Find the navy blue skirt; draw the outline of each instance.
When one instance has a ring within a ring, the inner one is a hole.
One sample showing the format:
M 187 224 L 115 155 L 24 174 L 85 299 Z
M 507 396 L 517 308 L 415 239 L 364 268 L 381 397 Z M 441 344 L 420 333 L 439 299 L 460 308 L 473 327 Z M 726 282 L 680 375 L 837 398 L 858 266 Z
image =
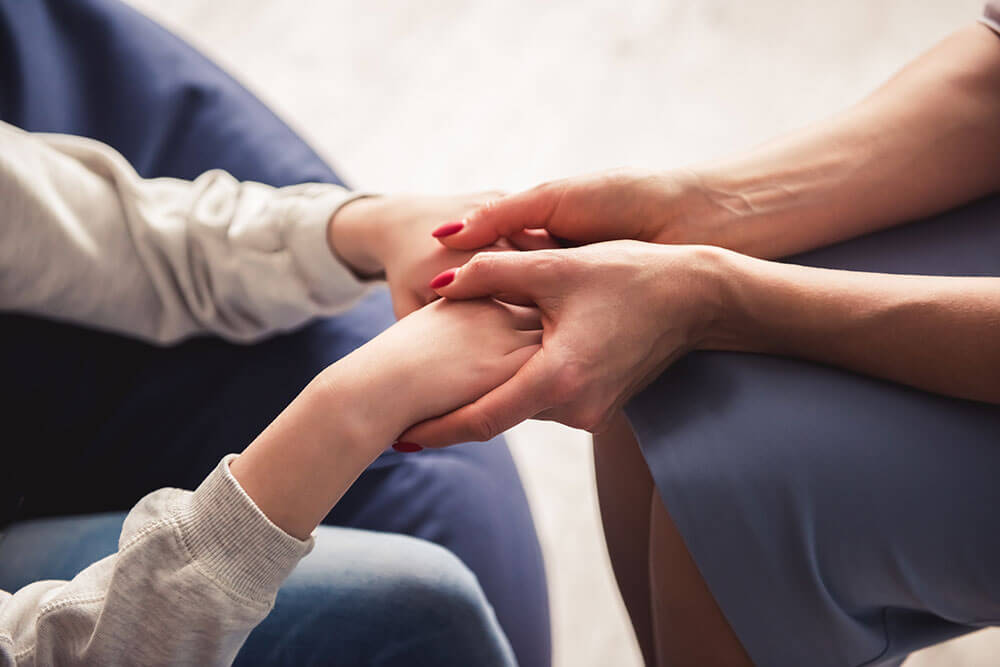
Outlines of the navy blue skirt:
M 680 361 L 630 403 L 627 412 L 660 494 L 714 596 L 754 662 L 767 667 L 897 665 L 911 651 L 1000 621 L 1000 406 L 953 399 L 811 363 L 759 355 L 731 353 L 695 353 Z M 830 268 L 935 275 L 1000 276 L 1000 198 L 991 198 L 936 217 L 799 256 L 790 262 Z M 1000 336 L 1000 328 L 982 334 Z

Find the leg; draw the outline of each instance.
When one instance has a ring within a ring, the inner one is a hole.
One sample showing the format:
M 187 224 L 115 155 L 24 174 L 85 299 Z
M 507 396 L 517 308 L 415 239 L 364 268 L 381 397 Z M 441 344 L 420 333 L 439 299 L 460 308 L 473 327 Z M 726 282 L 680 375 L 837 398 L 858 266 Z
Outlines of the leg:
M 594 459 L 600 509 L 605 538 L 618 586 L 625 603 L 645 661 L 649 665 L 655 664 L 655 647 L 653 635 L 650 580 L 650 497 L 655 491 L 652 478 L 624 415 L 619 415 L 605 432 L 594 435 Z
M 449 551 L 414 538 L 323 526 L 316 532 L 316 545 L 280 589 L 273 611 L 251 634 L 235 662 L 237 666 L 374 665 L 381 667 L 475 665 L 511 667 L 514 663 L 512 651 L 474 575 Z M 113 514 L 46 519 L 18 523 L 8 528 L 0 542 L 0 588 L 11 591 L 41 579 L 69 579 L 91 563 L 115 552 L 124 514 Z
M 25 517 L 126 509 L 151 489 L 170 484 L 192 489 L 224 453 L 241 450 L 318 371 L 377 334 L 394 320 L 387 295 L 382 291 L 348 313 L 253 346 L 230 345 L 214 339 L 198 339 L 164 350 L 130 340 L 28 317 L 0 315 L 0 372 L 6 380 L 0 389 L 13 432 L 31 433 L 36 447 L 22 449 L 26 460 L 5 468 L 0 487 L 3 514 Z M 330 168 L 295 134 L 240 85 L 179 39 L 116 0 L 39 3 L 0 0 L 0 117 L 29 130 L 65 132 L 94 137 L 119 149 L 144 176 L 192 177 L 210 168 L 223 168 L 242 179 L 278 185 L 310 181 L 338 182 Z M 491 444 L 415 457 L 386 453 L 362 478 L 328 521 L 359 528 L 408 533 L 436 541 L 454 551 L 477 574 L 524 666 L 549 664 L 549 627 L 544 567 L 523 489 L 505 445 L 499 440 Z M 449 496 L 466 501 L 431 502 Z M 85 489 L 74 482 L 89 476 Z
M 654 633 L 656 644 L 657 664 L 661 667 L 753 667 L 753 664 L 708 588 L 673 521 L 655 489 L 650 497 L 649 554 Z
M 664 506 L 653 506 L 652 560 L 657 552 L 676 555 L 651 564 L 656 604 L 669 600 L 682 543 L 740 643 L 755 663 L 770 665 L 897 665 L 910 651 L 1000 621 L 1000 578 L 992 565 L 1000 556 L 992 509 L 1000 500 L 994 473 L 1000 462 L 995 433 L 1000 432 L 1000 407 L 956 400 L 833 369 L 792 360 L 742 354 L 696 353 L 679 361 L 631 402 L 627 411 Z M 854 269 L 936 274 L 999 275 L 1000 199 L 995 198 L 925 221 L 796 258 L 803 263 Z M 654 608 L 659 641 L 661 619 L 673 615 Z M 700 613 L 715 616 L 707 606 Z
M 304 667 L 312 665 L 370 665 L 381 667 L 480 665 L 512 667 L 515 663 L 511 648 L 473 573 L 447 549 L 410 537 L 323 526 L 317 532 L 315 550 L 303 560 L 279 591 L 274 610 L 251 634 L 233 665 L 237 667 L 273 666 Z
M 605 432 L 595 436 L 595 460 L 600 503 L 606 538 L 616 577 L 647 664 L 664 666 L 708 665 L 740 666 L 752 664 L 712 596 L 657 493 L 647 466 L 627 420 L 621 414 Z
M 416 536 L 446 546 L 476 574 L 523 667 L 549 664 L 550 655 L 548 603 L 544 567 L 534 530 L 525 530 L 533 523 L 509 450 L 495 441 L 484 445 L 477 443 L 395 457 L 403 459 L 395 464 L 377 467 L 364 474 L 328 517 L 328 523 L 358 528 L 377 526 L 381 530 Z

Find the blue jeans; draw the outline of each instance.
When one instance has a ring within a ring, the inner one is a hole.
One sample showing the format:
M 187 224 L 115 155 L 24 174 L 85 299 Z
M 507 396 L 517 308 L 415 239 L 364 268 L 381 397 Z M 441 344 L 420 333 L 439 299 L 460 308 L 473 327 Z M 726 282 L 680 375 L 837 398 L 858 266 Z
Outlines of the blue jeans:
M 273 611 L 252 633 L 233 664 L 241 666 L 371 665 L 381 667 L 469 665 L 484 666 L 515 664 L 511 649 L 474 575 L 450 551 L 422 540 L 404 536 L 324 526 L 317 531 L 315 549 L 303 560 L 281 588 Z M 36 580 L 50 578 L 68 579 L 94 561 L 116 551 L 124 514 L 114 513 L 84 517 L 43 519 L 17 523 L 0 538 L 0 589 L 15 590 Z
M 225 453 L 241 451 L 318 372 L 394 322 L 388 296 L 383 289 L 349 312 L 248 347 L 204 337 L 166 348 L 39 318 L 0 314 L 0 400 L 8 433 L 31 433 L 31 442 L 20 442 L 0 471 L 0 523 L 52 516 L 125 511 L 147 492 L 166 485 L 193 489 Z M 278 186 L 301 182 L 339 182 L 334 172 L 293 132 L 250 93 L 188 45 L 117 0 L 40 1 L 0 0 L 0 119 L 28 130 L 70 133 L 96 138 L 118 149 L 143 176 L 193 178 L 207 169 L 222 168 L 239 178 Z M 550 661 L 549 617 L 544 566 L 525 495 L 506 444 L 499 440 L 401 456 L 390 450 L 365 472 L 325 520 L 328 525 L 406 534 L 445 546 L 474 573 L 523 667 L 547 667 Z

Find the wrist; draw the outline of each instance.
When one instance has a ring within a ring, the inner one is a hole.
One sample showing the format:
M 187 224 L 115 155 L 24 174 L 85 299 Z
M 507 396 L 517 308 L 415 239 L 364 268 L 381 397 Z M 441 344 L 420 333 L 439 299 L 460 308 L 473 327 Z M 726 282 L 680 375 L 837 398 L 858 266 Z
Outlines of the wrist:
M 384 268 L 379 252 L 382 243 L 380 222 L 383 217 L 381 213 L 384 203 L 384 198 L 380 196 L 363 196 L 343 204 L 331 217 L 327 227 L 327 238 L 330 249 L 358 274 L 363 277 L 374 277 L 383 272 Z
M 754 352 L 763 351 L 758 344 L 760 325 L 760 295 L 769 289 L 766 277 L 766 268 L 773 263 L 721 248 L 710 248 L 709 270 L 705 272 L 706 314 L 703 320 L 704 324 L 695 346 L 699 349 Z
M 385 436 L 379 437 L 376 427 L 369 432 L 354 416 L 351 387 L 323 372 L 312 381 L 230 466 L 233 476 L 262 512 L 276 525 L 289 534 L 304 540 L 359 476 L 391 441 Z
M 654 240 L 658 243 L 680 245 L 708 245 L 729 248 L 735 241 L 734 230 L 738 229 L 739 213 L 731 208 L 720 204 L 714 190 L 713 180 L 716 176 L 712 171 L 689 168 L 683 168 L 667 172 L 658 178 L 660 195 L 663 202 L 662 215 L 657 222 L 659 232 Z
M 387 363 L 391 355 L 368 355 L 370 342 L 321 372 L 314 382 L 328 409 L 336 415 L 338 432 L 343 434 L 343 439 L 362 456 L 377 455 L 396 440 L 399 434 L 412 425 L 406 408 L 411 402 L 398 399 L 406 387 L 405 371 L 401 366 Z

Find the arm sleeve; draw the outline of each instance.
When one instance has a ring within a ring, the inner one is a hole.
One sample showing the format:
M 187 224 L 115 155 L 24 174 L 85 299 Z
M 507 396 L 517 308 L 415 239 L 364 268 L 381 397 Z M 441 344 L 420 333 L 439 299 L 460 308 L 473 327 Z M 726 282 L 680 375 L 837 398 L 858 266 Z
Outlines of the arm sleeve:
M 71 581 L 37 581 L 11 594 L 0 591 L 0 665 L 193 664 L 203 665 L 230 664 L 252 629 L 269 613 L 281 583 L 314 543 L 290 537 L 266 518 L 228 471 L 232 455 L 223 460 L 194 493 L 164 488 L 145 497 L 131 510 L 123 526 L 118 552 L 86 568 Z
M 209 171 L 192 182 L 172 178 L 142 179 L 121 155 L 102 143 L 80 137 L 30 134 L 0 122 L 0 309 L 24 312 L 123 333 L 159 343 L 175 342 L 191 335 L 211 333 L 236 341 L 249 341 L 298 326 L 310 318 L 347 309 L 367 288 L 329 249 L 326 234 L 328 222 L 338 208 L 357 196 L 334 184 L 307 184 L 278 188 L 252 182 L 238 182 L 225 171 Z
M 992 29 L 1000 35 L 1000 0 L 992 0 L 986 4 L 980 22 Z

